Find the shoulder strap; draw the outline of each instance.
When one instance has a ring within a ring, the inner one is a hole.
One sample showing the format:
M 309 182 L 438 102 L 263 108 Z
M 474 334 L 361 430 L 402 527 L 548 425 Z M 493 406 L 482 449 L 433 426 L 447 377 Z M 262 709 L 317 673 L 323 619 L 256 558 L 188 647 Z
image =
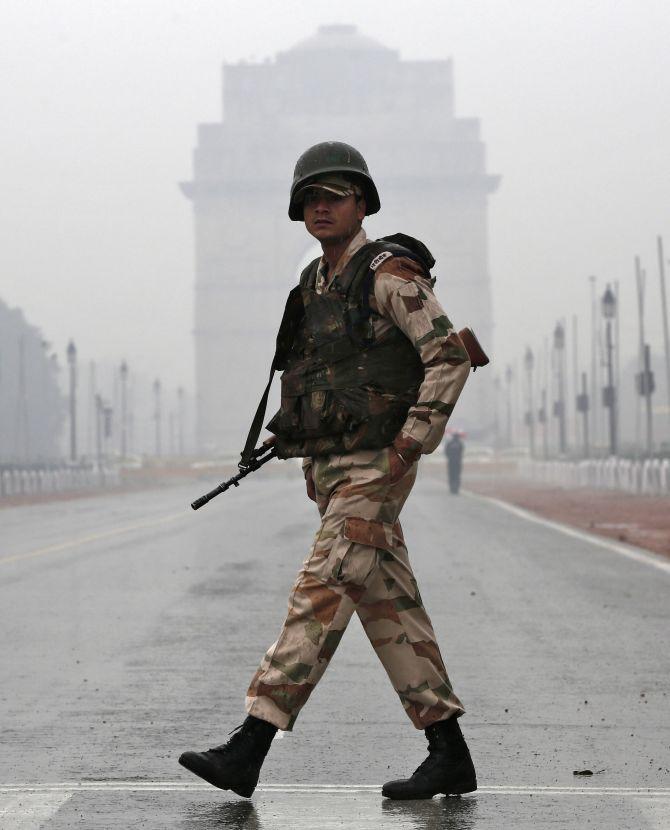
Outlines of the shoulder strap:
M 301 286 L 297 285 L 290 291 L 285 307 L 276 340 L 276 347 L 270 369 L 269 379 L 262 396 L 253 419 L 241 456 L 241 460 L 238 466 L 242 470 L 248 467 L 262 427 L 265 415 L 269 393 L 275 371 L 284 367 L 298 328 L 304 314 L 304 308 L 302 300 Z
M 318 265 L 320 261 L 320 257 L 316 257 L 302 272 L 299 281 L 300 287 L 309 287 L 313 288 L 315 284 Z

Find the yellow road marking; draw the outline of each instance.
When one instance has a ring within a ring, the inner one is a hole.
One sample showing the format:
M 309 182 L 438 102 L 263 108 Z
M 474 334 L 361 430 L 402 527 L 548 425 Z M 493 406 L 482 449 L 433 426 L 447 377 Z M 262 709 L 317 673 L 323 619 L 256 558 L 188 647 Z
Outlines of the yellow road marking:
M 184 518 L 190 514 L 186 511 L 181 511 L 157 519 L 126 526 L 102 533 L 93 534 L 37 549 L 23 553 L 0 557 L 0 564 L 14 562 L 46 555 L 83 545 L 88 543 L 110 538 L 133 531 L 165 524 L 180 518 Z

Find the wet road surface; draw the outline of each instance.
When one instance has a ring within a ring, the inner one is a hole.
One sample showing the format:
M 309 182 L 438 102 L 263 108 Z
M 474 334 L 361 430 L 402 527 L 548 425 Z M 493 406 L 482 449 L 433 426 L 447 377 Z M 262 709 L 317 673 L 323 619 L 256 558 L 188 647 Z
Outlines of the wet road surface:
M 300 469 L 285 463 L 264 470 L 195 514 L 188 503 L 215 482 L 0 511 L 0 743 L 0 829 L 80 828 L 378 828 L 501 830 L 505 828 L 608 828 L 640 830 L 670 827 L 670 680 L 668 651 L 670 574 L 649 557 L 633 558 L 519 516 L 478 497 L 449 497 L 438 466 L 427 465 L 403 514 L 403 526 L 418 580 L 456 690 L 468 710 L 461 722 L 477 767 L 480 790 L 463 798 L 401 804 L 380 798 L 381 782 L 410 773 L 425 756 L 425 740 L 406 717 L 355 616 L 332 663 L 291 733 L 274 742 L 253 800 L 245 801 L 200 782 L 176 764 L 180 751 L 217 745 L 243 719 L 243 696 L 257 663 L 282 624 L 289 589 L 318 522 L 314 506 L 303 497 Z M 597 774 L 578 778 L 572 771 L 585 769 Z

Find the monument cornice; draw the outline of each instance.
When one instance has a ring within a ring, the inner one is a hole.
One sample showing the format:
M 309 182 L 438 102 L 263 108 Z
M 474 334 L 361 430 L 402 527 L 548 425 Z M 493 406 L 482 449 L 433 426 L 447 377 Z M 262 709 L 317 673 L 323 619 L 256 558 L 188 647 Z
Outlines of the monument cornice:
M 439 190 L 445 190 L 462 192 L 467 191 L 480 194 L 491 194 L 497 190 L 501 181 L 501 176 L 490 174 L 476 174 L 472 175 L 434 175 L 424 178 L 411 177 L 388 179 L 381 176 L 376 177 L 381 188 L 388 191 L 433 192 Z M 231 195 L 236 196 L 250 195 L 257 196 L 287 195 L 289 185 L 285 180 L 241 180 L 225 179 L 211 180 L 203 179 L 194 181 L 180 182 L 179 186 L 185 197 L 192 201 Z

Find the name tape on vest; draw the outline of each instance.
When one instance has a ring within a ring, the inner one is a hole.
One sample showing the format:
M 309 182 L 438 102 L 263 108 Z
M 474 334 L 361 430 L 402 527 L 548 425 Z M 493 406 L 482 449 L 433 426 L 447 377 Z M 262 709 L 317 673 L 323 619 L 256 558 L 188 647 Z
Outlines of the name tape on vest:
M 371 270 L 376 271 L 381 264 L 387 259 L 394 255 L 388 251 L 384 251 L 376 256 L 372 261 L 369 266 Z

